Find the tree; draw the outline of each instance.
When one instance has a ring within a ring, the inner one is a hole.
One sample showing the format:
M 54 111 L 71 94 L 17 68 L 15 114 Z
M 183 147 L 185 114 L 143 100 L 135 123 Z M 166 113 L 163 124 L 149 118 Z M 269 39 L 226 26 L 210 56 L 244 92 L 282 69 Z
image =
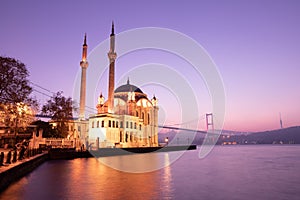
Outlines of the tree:
M 37 110 L 38 105 L 36 100 L 30 96 L 33 89 L 31 87 L 28 79 L 29 73 L 26 68 L 25 64 L 13 58 L 5 57 L 0 57 L 0 116 L 1 120 L 8 128 L 16 133 L 21 129 L 23 129 L 29 125 L 34 118 L 34 110 Z
M 26 68 L 25 64 L 24 64 L 19 61 L 14 59 L 15 58 L 4 57 L 0 57 L 0 94 L 1 102 L 4 103 L 13 103 L 22 102 L 30 105 L 33 101 L 33 100 L 30 96 L 32 89 L 29 83 L 28 77 L 29 73 Z
M 67 123 L 68 121 L 73 119 L 73 115 L 72 112 L 74 108 L 73 107 L 73 102 L 71 98 L 69 97 L 67 98 L 62 95 L 63 92 L 58 92 L 52 96 L 50 100 L 48 100 L 46 104 L 42 106 L 42 114 L 53 116 L 50 118 L 55 122 L 57 122 L 57 127 L 56 127 L 62 137 L 66 137 L 68 133 L 67 132 Z

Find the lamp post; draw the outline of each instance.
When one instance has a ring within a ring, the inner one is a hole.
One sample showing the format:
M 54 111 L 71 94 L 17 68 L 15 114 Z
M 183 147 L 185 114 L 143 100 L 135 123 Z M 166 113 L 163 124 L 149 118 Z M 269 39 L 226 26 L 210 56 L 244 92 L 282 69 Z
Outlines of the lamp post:
M 165 140 L 166 145 L 168 145 L 168 141 L 169 141 L 168 137 L 166 137 Z

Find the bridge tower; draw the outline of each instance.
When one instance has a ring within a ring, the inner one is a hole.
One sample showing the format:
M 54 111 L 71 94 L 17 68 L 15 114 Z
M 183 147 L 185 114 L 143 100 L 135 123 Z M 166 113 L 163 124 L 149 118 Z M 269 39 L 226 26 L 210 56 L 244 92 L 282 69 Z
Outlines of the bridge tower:
M 214 131 L 214 126 L 213 117 L 213 113 L 206 113 L 206 129 L 207 133 L 210 127 L 211 129 L 210 130 Z
M 280 121 L 280 128 L 283 129 L 283 124 L 281 116 L 281 113 L 279 113 Z

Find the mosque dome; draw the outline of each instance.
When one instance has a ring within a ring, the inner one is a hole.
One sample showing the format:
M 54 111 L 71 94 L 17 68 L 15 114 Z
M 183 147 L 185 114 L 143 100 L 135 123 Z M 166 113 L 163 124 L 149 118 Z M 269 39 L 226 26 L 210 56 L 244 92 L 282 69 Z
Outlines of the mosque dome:
M 127 84 L 122 85 L 115 89 L 114 94 L 115 98 L 120 98 L 127 102 L 128 98 L 128 93 L 133 92 L 134 92 L 135 96 L 134 99 L 137 101 L 142 98 L 147 98 L 147 95 L 143 93 L 141 89 L 136 86 L 129 83 L 129 80 L 127 80 Z
M 128 83 L 127 84 L 119 86 L 114 92 L 116 93 L 125 92 L 134 92 L 141 93 L 143 94 L 142 90 L 136 86 Z
M 129 79 L 128 77 L 127 84 L 122 85 L 117 88 L 118 89 L 115 89 L 114 93 L 120 93 L 127 92 L 125 93 L 132 92 L 144 94 L 141 89 L 134 85 L 130 84 Z

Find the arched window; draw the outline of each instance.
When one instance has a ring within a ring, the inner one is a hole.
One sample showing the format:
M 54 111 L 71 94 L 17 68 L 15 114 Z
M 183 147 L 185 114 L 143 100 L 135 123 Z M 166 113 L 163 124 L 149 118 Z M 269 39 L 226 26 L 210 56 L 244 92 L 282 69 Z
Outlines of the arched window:
M 134 123 L 134 129 L 137 129 L 137 123 Z
M 101 123 L 101 127 L 104 127 L 104 119 Z
M 137 114 L 139 114 L 137 110 L 136 113 L 137 118 L 139 115 Z
M 111 120 L 109 120 L 108 128 L 109 127 L 111 127 Z
M 113 123 L 113 128 L 115 128 L 115 121 L 111 122 Z
M 116 128 L 118 128 L 118 121 L 116 121 Z

